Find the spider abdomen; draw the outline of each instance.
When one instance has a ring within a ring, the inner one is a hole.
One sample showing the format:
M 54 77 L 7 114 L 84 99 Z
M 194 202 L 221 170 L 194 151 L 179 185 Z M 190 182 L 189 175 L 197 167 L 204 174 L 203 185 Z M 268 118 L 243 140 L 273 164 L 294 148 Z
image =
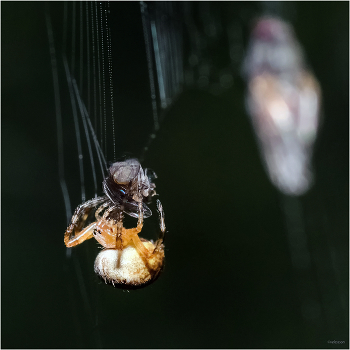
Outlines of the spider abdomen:
M 110 249 L 106 249 L 99 253 L 95 260 L 94 269 L 96 274 L 108 284 L 112 284 L 116 287 L 128 289 L 132 289 L 144 287 L 155 280 L 158 276 L 162 269 L 164 260 L 164 249 L 161 247 L 148 257 L 143 257 L 132 243 L 122 250 Z M 144 240 L 142 242 L 149 251 L 153 251 L 155 249 L 155 245 L 151 242 Z

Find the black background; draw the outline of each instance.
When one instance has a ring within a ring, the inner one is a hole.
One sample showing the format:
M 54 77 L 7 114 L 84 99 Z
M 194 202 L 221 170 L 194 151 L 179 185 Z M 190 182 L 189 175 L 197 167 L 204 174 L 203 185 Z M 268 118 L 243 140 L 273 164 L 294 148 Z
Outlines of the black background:
M 2 348 L 72 348 L 76 347 L 137 348 L 348 348 L 348 139 L 349 124 L 348 101 L 348 20 L 349 8 L 347 2 L 296 2 L 295 31 L 306 52 L 309 62 L 322 87 L 324 120 L 314 149 L 315 186 L 301 199 L 309 248 L 315 264 L 308 274 L 318 287 L 315 294 L 322 305 L 319 313 L 308 318 L 301 312 L 298 291 L 299 280 L 292 267 L 280 194 L 270 183 L 261 163 L 252 130 L 244 108 L 244 83 L 239 79 L 222 95 L 214 96 L 205 91 L 191 89 L 184 92 L 170 110 L 146 157 L 145 164 L 158 173 L 157 188 L 165 210 L 167 229 L 165 270 L 157 282 L 143 290 L 126 292 L 106 286 L 97 280 L 93 272 L 94 253 L 98 252 L 94 241 L 75 248 L 81 265 L 67 262 L 63 238 L 66 222 L 64 205 L 58 179 L 58 163 L 53 86 L 45 16 L 45 4 L 40 2 L 2 2 Z M 151 101 L 143 95 L 140 86 L 148 84 L 146 64 L 140 66 L 133 60 L 142 50 L 142 31 L 137 3 L 121 3 L 116 11 L 117 19 L 127 34 L 116 37 L 113 48 L 120 62 L 114 66 L 123 82 L 121 88 L 116 88 L 117 134 L 136 153 L 148 135 L 143 126 L 150 114 L 143 118 L 144 106 Z M 72 206 L 79 205 L 79 195 L 74 193 L 74 184 L 79 185 L 79 178 L 67 159 L 67 180 L 72 187 Z M 134 129 L 122 124 L 124 116 L 129 113 L 140 120 Z M 239 4 L 236 10 L 255 9 L 256 4 Z M 75 139 L 65 134 L 65 144 L 74 146 Z M 345 341 L 344 345 L 333 346 L 327 341 Z M 87 293 L 82 288 L 80 278 L 85 278 Z M 79 265 L 82 271 L 73 270 Z

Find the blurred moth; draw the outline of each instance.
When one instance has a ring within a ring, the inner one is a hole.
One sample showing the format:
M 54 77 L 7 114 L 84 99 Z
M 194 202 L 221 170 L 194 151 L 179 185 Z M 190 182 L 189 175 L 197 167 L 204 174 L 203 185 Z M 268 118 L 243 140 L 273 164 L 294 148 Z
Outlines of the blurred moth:
M 311 157 L 319 123 L 321 92 L 317 80 L 307 68 L 304 59 L 303 51 L 294 34 L 292 27 L 284 21 L 276 18 L 267 17 L 258 19 L 253 28 L 243 66 L 243 72 L 247 82 L 248 91 L 246 101 L 247 109 L 252 121 L 253 128 L 257 137 L 260 150 L 267 172 L 273 184 L 283 193 L 289 195 L 301 195 L 308 190 L 312 182 Z

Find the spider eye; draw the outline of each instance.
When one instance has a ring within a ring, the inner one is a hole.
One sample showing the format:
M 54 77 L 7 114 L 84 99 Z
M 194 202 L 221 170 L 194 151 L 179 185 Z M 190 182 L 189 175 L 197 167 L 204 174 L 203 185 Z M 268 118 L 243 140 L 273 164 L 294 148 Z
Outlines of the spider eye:
M 110 168 L 110 172 L 112 176 L 115 183 L 119 184 L 123 184 L 125 185 L 129 183 L 137 176 L 140 170 L 140 164 L 138 160 L 136 159 L 129 159 L 123 162 L 117 162 L 113 164 Z

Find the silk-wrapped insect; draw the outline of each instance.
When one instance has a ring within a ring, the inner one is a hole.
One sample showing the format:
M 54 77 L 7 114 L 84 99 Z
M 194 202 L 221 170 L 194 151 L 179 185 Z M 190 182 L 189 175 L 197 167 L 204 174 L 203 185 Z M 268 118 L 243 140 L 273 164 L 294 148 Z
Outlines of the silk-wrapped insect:
M 246 101 L 248 110 L 258 141 L 262 157 L 271 181 L 279 190 L 288 195 L 301 195 L 308 190 L 312 182 L 311 157 L 319 123 L 321 92 L 319 84 L 305 63 L 303 50 L 297 40 L 291 25 L 277 18 L 266 17 L 258 19 L 253 28 L 243 67 L 244 75 L 247 81 L 248 92 Z

